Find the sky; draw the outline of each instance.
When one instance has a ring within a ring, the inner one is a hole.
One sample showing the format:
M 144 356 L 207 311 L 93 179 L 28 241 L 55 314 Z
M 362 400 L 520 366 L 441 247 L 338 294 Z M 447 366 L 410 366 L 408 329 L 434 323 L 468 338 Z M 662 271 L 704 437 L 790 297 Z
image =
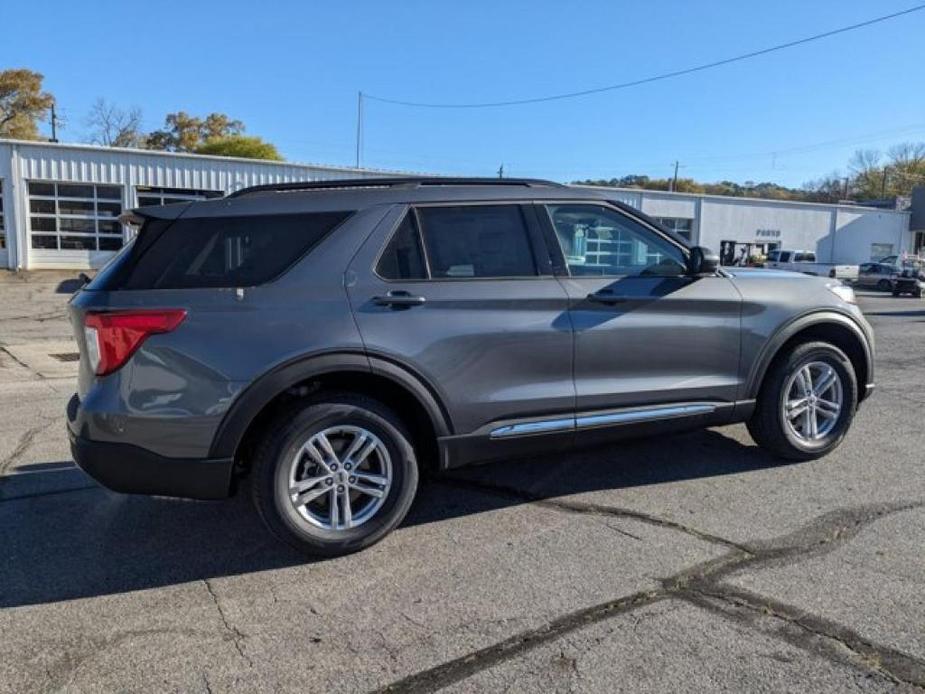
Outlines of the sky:
M 918 0 L 777 0 L 773 2 L 650 0 L 643 2 L 482 1 L 302 2 L 247 1 L 53 2 L 0 4 L 0 68 L 25 67 L 41 72 L 66 121 L 61 141 L 86 141 L 88 112 L 97 98 L 142 110 L 146 130 L 161 127 L 165 113 L 183 110 L 200 116 L 217 110 L 245 122 L 248 133 L 275 143 L 287 160 L 353 166 L 356 160 L 357 92 L 401 100 L 446 103 L 520 99 L 605 86 L 722 59 L 906 9 Z M 921 47 L 925 29 L 925 10 L 859 30 L 722 67 L 628 89 L 555 102 L 486 109 L 421 109 L 364 99 L 362 164 L 369 167 L 440 174 L 494 175 L 503 164 L 505 176 L 531 176 L 563 181 L 640 174 L 668 178 L 678 160 L 680 176 L 706 181 L 772 181 L 793 187 L 846 166 L 856 148 L 883 149 L 902 141 L 925 141 L 925 95 Z

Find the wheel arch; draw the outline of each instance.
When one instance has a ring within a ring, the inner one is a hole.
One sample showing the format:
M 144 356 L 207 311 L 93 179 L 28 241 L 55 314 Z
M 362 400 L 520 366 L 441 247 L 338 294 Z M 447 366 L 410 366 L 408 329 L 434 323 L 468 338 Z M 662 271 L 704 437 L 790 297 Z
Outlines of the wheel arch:
M 746 397 L 751 400 L 757 397 L 767 372 L 775 361 L 797 344 L 818 340 L 830 343 L 842 350 L 851 360 L 858 382 L 859 403 L 868 396 L 873 382 L 873 358 L 871 345 L 864 331 L 852 318 L 834 311 L 824 311 L 801 316 L 783 326 L 770 338 L 753 366 L 747 382 Z
M 425 439 L 433 436 L 433 446 L 436 451 L 436 438 L 453 434 L 451 421 L 436 392 L 420 375 L 403 365 L 381 357 L 370 357 L 360 352 L 336 352 L 297 358 L 275 367 L 255 380 L 235 400 L 224 417 L 213 438 L 210 450 L 210 457 L 239 457 L 243 449 L 284 402 L 309 395 L 322 387 L 353 391 L 368 395 L 393 407 Z

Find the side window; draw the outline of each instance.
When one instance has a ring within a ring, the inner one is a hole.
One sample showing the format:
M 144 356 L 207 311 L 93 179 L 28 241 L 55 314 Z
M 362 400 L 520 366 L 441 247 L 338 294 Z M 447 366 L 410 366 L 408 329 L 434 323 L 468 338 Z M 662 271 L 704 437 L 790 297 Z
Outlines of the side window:
M 459 206 L 422 207 L 418 209 L 423 241 L 433 279 L 450 278 L 501 278 L 537 276 L 537 270 L 526 224 L 520 207 L 515 205 L 469 205 Z
M 775 250 L 769 252 L 767 256 L 767 261 L 772 262 L 776 262 L 779 260 L 780 252 Z
M 382 278 L 393 280 L 407 280 L 426 279 L 427 275 L 420 239 L 415 221 L 413 212 L 409 212 L 393 235 L 380 258 L 376 270 Z
M 859 272 L 864 273 L 870 273 L 875 270 L 875 266 L 872 264 L 866 263 L 868 264 L 862 264 L 859 268 Z
M 633 220 L 612 210 L 594 205 L 547 205 L 551 221 L 562 248 L 571 276 L 677 276 L 685 272 L 685 261 L 683 253 L 679 248 Z
M 785 252 L 781 252 L 780 257 L 780 262 L 787 263 L 785 262 L 790 262 L 791 253 L 789 251 Z
M 164 289 L 256 286 L 274 279 L 301 258 L 352 213 L 346 212 L 311 213 L 240 217 L 191 218 L 181 217 L 175 221 L 157 224 L 146 223 L 137 238 L 120 286 L 112 288 L 137 289 Z

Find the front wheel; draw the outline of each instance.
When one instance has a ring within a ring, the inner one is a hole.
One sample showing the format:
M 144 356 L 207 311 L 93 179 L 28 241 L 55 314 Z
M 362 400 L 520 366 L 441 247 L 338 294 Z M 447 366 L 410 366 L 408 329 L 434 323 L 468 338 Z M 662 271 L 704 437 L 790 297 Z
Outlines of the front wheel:
M 813 342 L 799 345 L 776 361 L 766 376 L 757 400 L 755 412 L 747 424 L 750 434 L 760 446 L 781 457 L 792 460 L 810 460 L 826 455 L 840 444 L 851 425 L 858 401 L 858 388 L 853 366 L 844 352 L 829 343 Z
M 417 488 L 418 470 L 411 439 L 400 417 L 378 401 L 350 393 L 321 394 L 290 412 L 284 412 L 266 434 L 256 453 L 252 489 L 255 506 L 270 531 L 282 540 L 311 555 L 338 556 L 362 549 L 378 541 L 398 525 L 408 512 Z

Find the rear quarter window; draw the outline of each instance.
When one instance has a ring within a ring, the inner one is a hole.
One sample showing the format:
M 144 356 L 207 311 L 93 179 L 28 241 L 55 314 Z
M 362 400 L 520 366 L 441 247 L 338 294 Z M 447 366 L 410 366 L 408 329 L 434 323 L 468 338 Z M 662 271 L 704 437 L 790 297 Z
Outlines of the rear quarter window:
M 165 289 L 243 287 L 259 285 L 276 278 L 304 256 L 325 237 L 350 216 L 351 212 L 325 212 L 325 213 L 203 218 L 181 218 L 169 223 L 152 221 L 143 227 L 132 255 L 127 257 L 111 289 Z

